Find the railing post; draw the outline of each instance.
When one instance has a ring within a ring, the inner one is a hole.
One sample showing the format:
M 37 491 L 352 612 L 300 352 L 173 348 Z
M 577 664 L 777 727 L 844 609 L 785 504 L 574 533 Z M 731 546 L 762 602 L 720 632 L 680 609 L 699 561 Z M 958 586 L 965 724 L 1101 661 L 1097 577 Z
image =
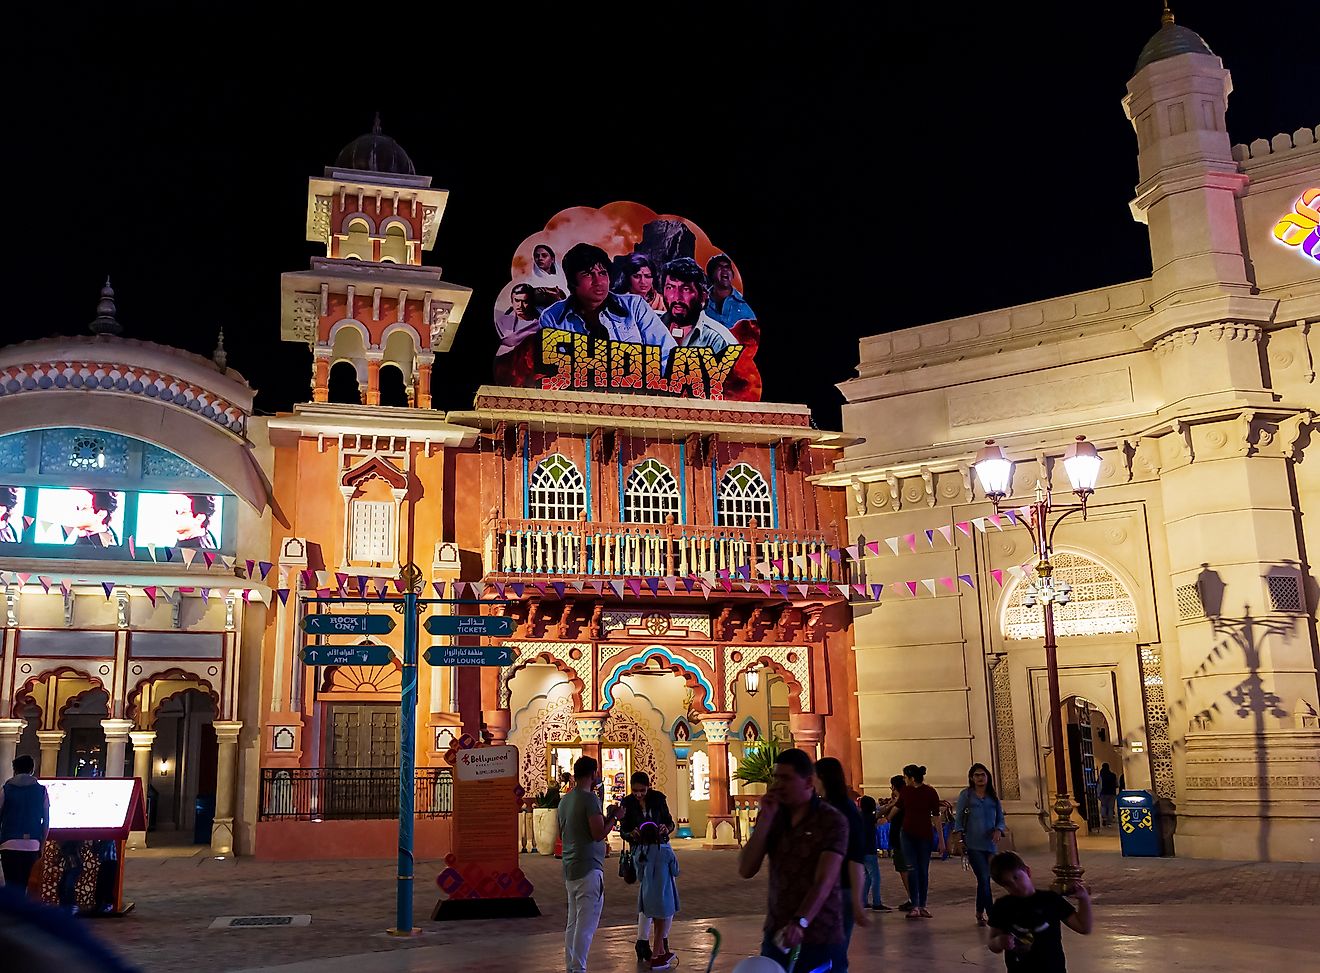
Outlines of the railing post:
M 675 516 L 671 513 L 666 516 L 665 524 L 666 524 L 663 534 L 666 552 L 666 572 L 668 576 L 675 576 L 677 572 L 677 561 L 675 548 L 676 520 Z
M 587 538 L 588 524 L 586 511 L 582 511 L 579 515 L 579 541 L 577 573 L 584 576 L 587 572 Z

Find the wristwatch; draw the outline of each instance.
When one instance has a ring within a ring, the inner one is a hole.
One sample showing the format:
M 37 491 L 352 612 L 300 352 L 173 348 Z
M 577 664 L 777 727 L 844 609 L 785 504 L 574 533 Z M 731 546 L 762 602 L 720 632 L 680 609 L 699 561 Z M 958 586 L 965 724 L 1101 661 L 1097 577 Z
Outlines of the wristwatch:
M 804 930 L 808 928 L 810 921 L 806 917 L 798 916 L 794 920 L 799 927 Z

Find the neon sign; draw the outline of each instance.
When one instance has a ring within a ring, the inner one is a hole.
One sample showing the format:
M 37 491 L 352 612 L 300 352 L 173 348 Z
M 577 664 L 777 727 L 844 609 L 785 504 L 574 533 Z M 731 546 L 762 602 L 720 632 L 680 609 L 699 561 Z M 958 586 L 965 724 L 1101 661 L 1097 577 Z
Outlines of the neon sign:
M 1320 188 L 1307 188 L 1295 204 L 1295 212 L 1285 216 L 1274 225 L 1273 232 L 1277 240 L 1291 247 L 1300 247 L 1302 253 L 1320 262 Z

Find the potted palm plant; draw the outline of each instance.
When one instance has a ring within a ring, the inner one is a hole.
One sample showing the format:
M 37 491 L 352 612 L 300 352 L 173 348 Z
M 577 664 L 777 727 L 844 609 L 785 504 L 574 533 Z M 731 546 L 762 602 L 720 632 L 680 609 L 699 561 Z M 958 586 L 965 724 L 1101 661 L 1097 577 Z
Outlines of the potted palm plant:
M 558 782 L 553 782 L 547 789 L 536 796 L 533 811 L 533 832 L 538 853 L 548 857 L 553 856 L 556 842 L 559 833 L 557 817 L 557 810 L 560 800 L 561 794 Z
M 752 784 L 768 784 L 772 782 L 775 763 L 780 753 L 780 748 L 777 740 L 769 739 L 747 746 L 734 776 L 742 782 Z

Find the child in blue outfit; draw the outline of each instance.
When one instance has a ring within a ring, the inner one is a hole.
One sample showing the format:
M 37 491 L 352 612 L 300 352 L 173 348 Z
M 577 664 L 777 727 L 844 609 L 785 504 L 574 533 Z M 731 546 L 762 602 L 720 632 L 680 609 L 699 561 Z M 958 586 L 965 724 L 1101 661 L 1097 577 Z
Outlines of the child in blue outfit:
M 634 846 L 634 857 L 639 891 L 638 910 L 652 920 L 652 956 L 650 968 L 654 970 L 668 969 L 674 965 L 675 956 L 668 948 L 668 939 L 673 917 L 679 909 L 679 898 L 676 883 L 679 867 L 676 856 L 670 845 L 662 840 L 661 829 L 654 821 L 645 821 L 638 830 L 638 840 Z

